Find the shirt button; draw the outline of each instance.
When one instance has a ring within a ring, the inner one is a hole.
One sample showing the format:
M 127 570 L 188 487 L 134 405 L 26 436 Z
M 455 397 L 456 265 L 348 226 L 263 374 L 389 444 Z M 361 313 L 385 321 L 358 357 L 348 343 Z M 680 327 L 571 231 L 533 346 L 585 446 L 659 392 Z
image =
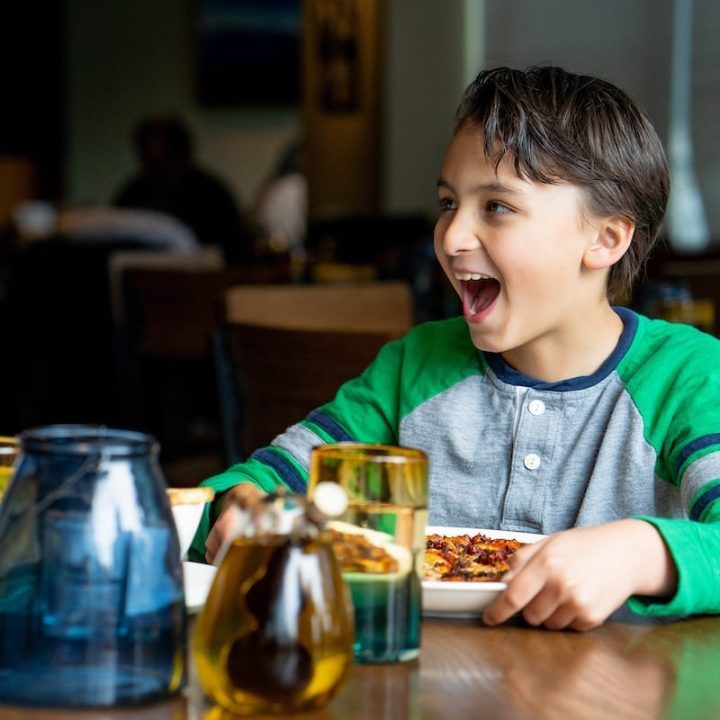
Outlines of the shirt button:
M 545 405 L 543 401 L 539 400 L 534 400 L 529 403 L 528 408 L 529 412 L 533 415 L 537 416 L 542 415 L 545 411 Z
M 524 466 L 529 470 L 534 470 L 540 467 L 541 461 L 540 457 L 534 453 L 530 453 L 524 457 Z

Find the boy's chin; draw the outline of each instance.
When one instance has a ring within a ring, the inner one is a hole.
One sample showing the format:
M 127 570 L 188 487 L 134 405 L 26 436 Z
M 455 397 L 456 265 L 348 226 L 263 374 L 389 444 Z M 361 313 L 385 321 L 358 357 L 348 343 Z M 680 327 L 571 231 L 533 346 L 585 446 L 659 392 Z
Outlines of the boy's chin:
M 500 353 L 505 352 L 510 349 L 506 343 L 501 342 L 495 338 L 489 337 L 487 333 L 481 333 L 473 330 L 473 325 L 469 322 L 468 324 L 471 340 L 474 346 L 479 350 L 485 352 Z

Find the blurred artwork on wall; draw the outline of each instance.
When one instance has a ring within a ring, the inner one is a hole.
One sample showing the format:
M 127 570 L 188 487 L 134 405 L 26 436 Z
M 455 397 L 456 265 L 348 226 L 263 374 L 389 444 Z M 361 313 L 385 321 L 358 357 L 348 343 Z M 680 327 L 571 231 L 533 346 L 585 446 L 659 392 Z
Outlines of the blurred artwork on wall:
M 317 67 L 319 75 L 318 92 L 319 110 L 330 113 L 352 113 L 360 108 L 360 33 L 357 0 L 316 0 L 313 7 L 315 16 Z
M 310 216 L 315 219 L 333 216 L 354 216 L 377 213 L 380 206 L 381 171 L 382 163 L 380 145 L 380 107 L 383 84 L 382 39 L 381 27 L 385 11 L 386 0 L 303 0 L 302 52 L 303 56 L 302 99 L 304 130 L 304 153 L 308 183 Z
M 199 102 L 207 105 L 228 106 L 296 106 L 299 101 L 301 0 L 198 0 L 198 46 L 197 89 Z

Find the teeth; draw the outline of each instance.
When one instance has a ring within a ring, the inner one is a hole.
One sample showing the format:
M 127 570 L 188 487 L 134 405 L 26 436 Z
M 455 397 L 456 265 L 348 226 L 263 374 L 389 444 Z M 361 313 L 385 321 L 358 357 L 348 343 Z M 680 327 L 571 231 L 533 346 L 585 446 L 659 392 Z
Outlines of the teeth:
M 456 279 L 460 281 L 464 281 L 486 279 L 492 279 L 491 276 L 480 273 L 456 272 L 454 275 Z

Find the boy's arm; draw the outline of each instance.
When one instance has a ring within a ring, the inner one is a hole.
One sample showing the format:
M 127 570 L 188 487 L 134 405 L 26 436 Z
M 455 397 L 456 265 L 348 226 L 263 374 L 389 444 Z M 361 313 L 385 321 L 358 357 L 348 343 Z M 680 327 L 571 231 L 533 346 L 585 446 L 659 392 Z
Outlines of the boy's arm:
M 558 533 L 518 551 L 511 562 L 511 570 L 506 574 L 507 587 L 500 597 L 486 610 L 483 619 L 491 625 L 503 622 L 519 611 L 531 625 L 544 625 L 551 629 L 572 628 L 578 630 L 588 630 L 601 624 L 632 595 L 670 597 L 675 591 L 677 580 L 675 564 L 666 543 L 653 525 L 638 519 L 625 519 L 590 528 L 578 528 Z
M 662 537 L 673 559 L 678 578 L 676 592 L 665 600 L 653 597 L 631 597 L 628 604 L 634 612 L 649 616 L 680 615 L 707 613 L 720 613 L 720 510 L 715 502 L 704 515 L 701 521 L 647 517 L 641 518 L 655 528 Z
M 675 479 L 685 503 L 688 520 L 643 516 L 614 522 L 595 528 L 579 528 L 559 533 L 518 553 L 517 560 L 508 576 L 508 589 L 486 613 L 488 623 L 500 622 L 521 609 L 529 622 L 555 627 L 591 628 L 600 623 L 626 600 L 634 612 L 650 616 L 672 616 L 705 613 L 720 613 L 720 451 L 717 446 L 720 435 L 712 434 L 684 442 L 679 447 L 688 448 L 674 463 L 679 470 Z M 555 616 L 546 612 L 554 597 L 557 603 Z
M 206 506 L 198 529 L 188 555 L 189 559 L 202 562 L 215 554 L 226 534 L 224 529 L 229 523 L 227 515 L 211 537 L 211 530 L 227 507 L 228 491 L 241 484 L 253 486 L 267 494 L 280 486 L 295 492 L 306 492 L 310 455 L 313 447 L 330 442 L 353 441 L 395 444 L 398 440 L 399 410 L 399 387 L 404 351 L 404 340 L 397 340 L 384 346 L 372 364 L 358 377 L 342 385 L 333 401 L 313 411 L 305 418 L 274 439 L 271 445 L 256 451 L 248 460 L 202 482 L 216 491 L 215 502 Z
M 675 593 L 666 598 L 637 595 L 629 599 L 629 607 L 635 612 L 647 615 L 679 615 L 705 613 L 720 613 L 720 448 L 720 413 L 717 398 L 720 393 L 720 344 L 718 340 L 687 326 L 648 322 L 648 355 L 625 368 L 628 386 L 642 416 L 646 419 L 645 436 L 657 451 L 656 475 L 677 488 L 686 519 L 639 516 L 662 537 L 675 566 L 678 578 Z

